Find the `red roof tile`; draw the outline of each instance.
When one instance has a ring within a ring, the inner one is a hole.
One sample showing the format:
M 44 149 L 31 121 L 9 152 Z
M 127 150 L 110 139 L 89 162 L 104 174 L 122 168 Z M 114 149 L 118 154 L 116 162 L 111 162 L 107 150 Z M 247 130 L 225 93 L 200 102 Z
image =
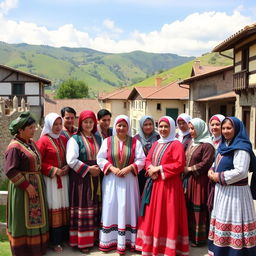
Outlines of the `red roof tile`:
M 119 99 L 126 100 L 128 97 L 131 91 L 131 88 L 121 88 L 109 93 L 103 93 L 99 95 L 99 99 L 104 100 L 111 100 L 116 99 L 114 100 Z

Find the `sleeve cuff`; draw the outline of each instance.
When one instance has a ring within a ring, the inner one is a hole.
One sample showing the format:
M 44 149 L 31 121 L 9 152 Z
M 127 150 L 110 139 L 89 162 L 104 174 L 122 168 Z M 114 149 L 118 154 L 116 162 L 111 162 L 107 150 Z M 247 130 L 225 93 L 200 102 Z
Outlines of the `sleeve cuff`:
M 162 180 L 165 180 L 165 176 L 162 165 L 160 165 L 160 172 Z
M 21 189 L 26 190 L 26 188 L 31 184 L 26 180 L 24 180 L 19 186 Z
M 107 175 L 110 167 L 112 166 L 112 164 L 108 162 L 108 164 L 107 162 L 103 168 L 103 171 L 104 175 Z
M 222 185 L 227 185 L 226 180 L 225 182 L 224 172 L 217 173 L 219 174 L 219 181 L 218 182 Z

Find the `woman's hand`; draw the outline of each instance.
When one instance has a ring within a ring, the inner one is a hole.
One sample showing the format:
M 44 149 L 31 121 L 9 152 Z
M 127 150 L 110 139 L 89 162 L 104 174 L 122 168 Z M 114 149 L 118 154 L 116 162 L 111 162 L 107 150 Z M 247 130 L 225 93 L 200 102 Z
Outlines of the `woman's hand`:
M 38 194 L 35 189 L 35 188 L 32 184 L 28 184 L 30 185 L 26 188 L 26 192 L 27 192 L 30 199 L 33 199 L 37 197 L 38 195 Z
M 118 176 L 123 177 L 127 175 L 128 173 L 132 171 L 132 166 L 128 166 L 123 168 L 118 172 Z
M 114 175 L 118 176 L 118 174 L 120 171 L 120 169 L 113 166 L 112 165 L 109 169 Z
M 68 174 L 69 170 L 69 166 L 67 165 L 66 165 L 62 167 L 62 176 L 64 176 Z
M 59 176 L 62 176 L 63 174 L 62 175 L 63 171 L 63 170 L 59 168 L 56 167 L 56 173 L 55 174 Z
M 158 173 L 160 170 L 160 166 L 156 166 L 150 165 L 147 170 L 149 176 L 152 177 L 152 175 Z
M 99 175 L 101 171 L 99 167 L 97 166 L 99 165 L 92 165 L 94 166 L 89 166 L 89 171 L 92 176 L 95 177 Z
M 156 180 L 158 178 L 159 174 L 158 173 L 154 173 L 151 177 L 152 180 Z
M 217 172 L 216 174 L 211 168 L 208 172 L 208 178 L 213 181 L 216 182 L 220 181 L 219 180 L 219 176 Z

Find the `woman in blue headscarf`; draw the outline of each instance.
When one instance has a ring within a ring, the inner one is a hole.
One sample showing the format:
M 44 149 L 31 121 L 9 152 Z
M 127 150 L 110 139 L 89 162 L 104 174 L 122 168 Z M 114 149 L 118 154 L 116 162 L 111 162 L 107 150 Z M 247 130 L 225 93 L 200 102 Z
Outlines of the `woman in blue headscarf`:
M 138 134 L 135 135 L 135 138 L 139 140 L 141 143 L 146 157 L 149 151 L 152 146 L 152 144 L 160 138 L 159 134 L 155 131 L 155 126 L 153 117 L 149 116 L 143 116 L 139 121 L 139 130 Z M 146 182 L 145 171 L 146 170 L 141 170 L 138 175 L 138 179 L 139 183 L 140 194 L 142 194 Z
M 221 128 L 222 132 L 222 139 L 215 162 L 214 171 L 210 170 L 208 174 L 210 179 L 216 182 L 215 189 L 213 210 L 211 216 L 209 236 L 209 255 L 220 256 L 256 256 L 256 216 L 252 197 L 250 189 L 248 185 L 248 170 L 252 171 L 256 171 L 256 159 L 250 142 L 243 123 L 235 117 L 228 117 L 223 120 Z

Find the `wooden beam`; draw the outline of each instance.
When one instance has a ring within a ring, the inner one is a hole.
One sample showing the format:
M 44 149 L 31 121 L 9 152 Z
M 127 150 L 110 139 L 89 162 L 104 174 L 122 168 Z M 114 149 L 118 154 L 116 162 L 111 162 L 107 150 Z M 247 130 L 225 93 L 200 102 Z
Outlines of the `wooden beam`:
M 11 76 L 11 75 L 15 73 L 14 71 L 13 71 L 9 73 L 6 77 L 1 80 L 1 82 L 5 81 L 5 80 Z

